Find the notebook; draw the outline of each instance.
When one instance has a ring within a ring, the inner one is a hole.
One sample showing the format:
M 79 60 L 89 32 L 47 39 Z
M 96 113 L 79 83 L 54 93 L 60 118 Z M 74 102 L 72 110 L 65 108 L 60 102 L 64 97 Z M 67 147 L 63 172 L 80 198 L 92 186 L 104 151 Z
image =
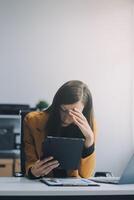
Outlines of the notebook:
M 50 186 L 98 186 L 100 185 L 95 182 L 87 179 L 81 178 L 42 178 L 40 181 Z

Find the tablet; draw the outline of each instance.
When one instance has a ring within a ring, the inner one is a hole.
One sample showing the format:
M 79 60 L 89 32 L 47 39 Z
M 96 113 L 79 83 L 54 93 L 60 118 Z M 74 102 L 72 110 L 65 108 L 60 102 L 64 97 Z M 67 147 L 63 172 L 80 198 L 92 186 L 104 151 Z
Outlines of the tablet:
M 81 159 L 84 142 L 84 139 L 82 138 L 72 138 L 60 137 L 56 137 L 48 136 L 45 140 L 43 144 L 43 157 L 41 158 L 46 158 L 50 156 L 53 156 L 55 160 L 58 160 L 60 164 L 58 168 L 61 169 L 70 170 L 74 170 L 79 168 L 80 160 Z

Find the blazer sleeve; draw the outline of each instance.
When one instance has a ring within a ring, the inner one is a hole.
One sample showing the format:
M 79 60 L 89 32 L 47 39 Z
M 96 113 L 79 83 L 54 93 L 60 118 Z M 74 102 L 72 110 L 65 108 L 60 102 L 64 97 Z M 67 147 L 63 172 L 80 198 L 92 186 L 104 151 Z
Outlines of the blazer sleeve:
M 38 159 L 37 153 L 35 149 L 36 149 L 35 146 L 33 137 L 32 132 L 32 126 L 30 125 L 31 123 L 31 119 L 30 121 L 29 113 L 24 119 L 23 125 L 24 131 L 24 136 L 23 140 L 24 144 L 25 156 L 25 160 L 26 158 L 25 163 L 26 175 L 28 175 L 28 172 L 29 170 Z
M 79 169 L 78 170 L 68 171 L 68 176 L 73 176 L 77 177 L 88 178 L 92 176 L 93 176 L 94 170 L 95 170 L 96 162 L 96 154 L 95 150 L 92 154 L 84 158 L 81 158 L 80 165 Z M 94 145 L 96 144 L 96 136 L 97 132 L 96 121 L 94 120 L 93 128 L 94 136 L 95 140 Z

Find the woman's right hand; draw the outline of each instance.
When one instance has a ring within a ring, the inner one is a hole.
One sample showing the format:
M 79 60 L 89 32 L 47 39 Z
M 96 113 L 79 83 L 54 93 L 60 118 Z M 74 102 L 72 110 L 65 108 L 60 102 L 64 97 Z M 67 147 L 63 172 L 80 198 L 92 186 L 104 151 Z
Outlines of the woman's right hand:
M 58 167 L 59 166 L 59 162 L 52 157 L 47 157 L 49 158 L 44 158 L 46 159 L 36 161 L 36 162 L 31 169 L 31 173 L 35 176 L 38 177 L 47 175 L 47 174 L 53 170 L 53 169 Z

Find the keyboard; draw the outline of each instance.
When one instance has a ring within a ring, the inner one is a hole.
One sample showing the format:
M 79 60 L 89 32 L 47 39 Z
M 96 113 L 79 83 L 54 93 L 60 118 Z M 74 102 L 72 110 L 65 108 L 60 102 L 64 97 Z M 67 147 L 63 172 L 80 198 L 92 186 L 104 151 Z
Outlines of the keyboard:
M 99 183 L 105 183 L 118 184 L 120 179 L 119 177 L 95 177 L 90 179 L 92 180 Z

